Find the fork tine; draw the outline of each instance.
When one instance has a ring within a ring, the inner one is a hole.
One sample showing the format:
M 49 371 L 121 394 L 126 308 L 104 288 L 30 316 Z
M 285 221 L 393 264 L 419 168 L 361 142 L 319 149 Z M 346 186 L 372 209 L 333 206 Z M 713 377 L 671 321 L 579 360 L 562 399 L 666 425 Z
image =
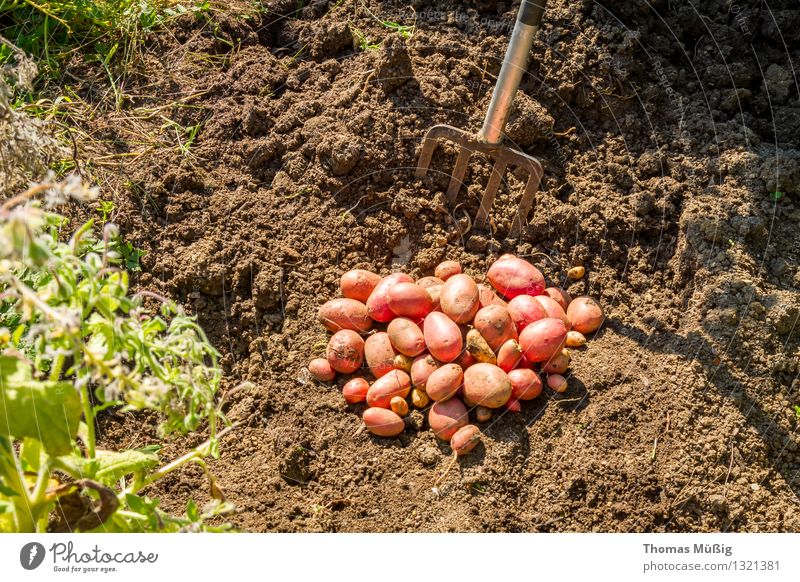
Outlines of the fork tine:
M 522 225 L 527 222 L 527 217 L 532 206 L 534 197 L 539 187 L 542 174 L 537 171 L 531 173 L 527 182 L 520 201 L 517 213 L 513 220 L 510 232 L 510 236 L 514 237 L 518 236 L 521 231 Z
M 415 177 L 420 178 L 426 176 L 433 154 L 438 142 L 437 138 L 426 135 L 423 140 L 421 151 L 416 171 L 415 172 Z
M 479 209 L 475 221 L 475 225 L 480 228 L 485 227 L 488 221 L 488 216 L 495 199 L 502 178 L 505 172 L 507 165 L 506 160 L 498 159 L 494 165 Z
M 463 180 L 467 170 L 469 160 L 472 153 L 468 148 L 461 146 L 459 152 L 453 171 L 446 195 L 447 204 L 452 207 L 459 191 L 463 183 Z

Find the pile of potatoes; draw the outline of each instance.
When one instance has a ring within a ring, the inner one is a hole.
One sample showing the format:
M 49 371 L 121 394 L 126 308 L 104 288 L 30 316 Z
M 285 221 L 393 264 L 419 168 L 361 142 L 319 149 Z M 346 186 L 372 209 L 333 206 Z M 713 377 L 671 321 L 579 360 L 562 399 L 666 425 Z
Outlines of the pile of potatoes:
M 469 424 L 469 411 L 473 411 L 478 422 L 488 422 L 495 410 L 521 411 L 521 401 L 536 399 L 543 391 L 543 374 L 547 386 L 558 393 L 568 388 L 564 375 L 570 363 L 570 348 L 585 345 L 586 335 L 597 330 L 604 319 L 599 303 L 586 296 L 573 299 L 561 288 L 547 287 L 543 275 L 533 264 L 507 253 L 492 264 L 486 275 L 491 288 L 463 273 L 458 262 L 446 261 L 436 267 L 434 275 L 416 280 L 404 273 L 394 273 L 384 277 L 360 268 L 343 274 L 341 281 L 342 298 L 327 301 L 319 310 L 319 319 L 333 334 L 326 348 L 326 357 L 312 360 L 307 368 L 316 379 L 329 383 L 339 374 L 358 374 L 365 363 L 376 380 L 371 383 L 359 374 L 344 383 L 343 396 L 348 403 L 368 403 L 362 417 L 367 430 L 383 438 L 401 434 L 406 426 L 403 417 L 409 413 L 408 397 L 415 408 L 428 409 L 428 424 L 438 438 L 448 441 L 457 455 L 471 451 L 481 438 L 479 428 Z

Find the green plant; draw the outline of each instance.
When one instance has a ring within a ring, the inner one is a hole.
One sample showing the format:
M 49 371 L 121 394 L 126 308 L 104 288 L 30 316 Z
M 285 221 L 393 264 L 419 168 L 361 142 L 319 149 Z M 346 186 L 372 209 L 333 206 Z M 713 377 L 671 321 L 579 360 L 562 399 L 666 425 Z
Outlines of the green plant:
M 363 51 L 379 49 L 381 45 L 378 43 L 371 43 L 364 33 L 358 29 L 353 27 L 352 30 L 357 48 Z
M 103 226 L 108 220 L 110 216 L 116 208 L 115 203 L 111 200 L 99 200 L 98 203 L 97 211 L 100 215 Z
M 177 4 L 168 0 L 0 0 L 0 32 L 39 62 L 48 77 L 56 77 L 65 62 L 77 51 L 88 49 L 101 62 L 111 78 L 109 67 L 111 59 L 116 56 L 125 69 L 135 61 L 145 34 L 162 26 L 170 19 L 186 13 L 202 15 L 211 10 L 210 2 L 188 2 Z M 0 63 L 9 55 L 3 48 L 0 52 Z
M 175 531 L 189 529 L 226 529 L 226 525 L 209 526 L 204 521 L 231 511 L 203 459 L 218 457 L 219 440 L 231 427 L 221 411 L 222 401 L 216 396 L 221 379 L 217 353 L 195 321 L 173 303 L 150 292 L 129 293 L 128 273 L 114 264 L 122 260 L 110 243 L 119 236 L 115 224 L 106 223 L 99 239 L 93 233 L 92 220 L 80 227 L 67 242 L 59 238 L 67 220 L 49 208 L 70 198 L 85 201 L 96 197 L 96 190 L 85 186 L 74 176 L 61 183 L 45 182 L 0 205 L 0 531 Z M 128 450 L 99 449 L 95 426 L 104 409 L 118 406 L 120 411 L 154 410 L 161 419 L 158 430 L 161 437 L 207 428 L 209 439 L 167 465 L 161 465 L 158 445 Z M 201 466 L 207 475 L 213 502 L 202 511 L 190 502 L 184 516 L 172 516 L 158 508 L 158 501 L 147 497 L 144 490 L 176 469 L 192 462 Z M 146 298 L 162 304 L 157 313 L 152 313 L 142 304 Z M 43 193 L 45 206 L 32 200 Z

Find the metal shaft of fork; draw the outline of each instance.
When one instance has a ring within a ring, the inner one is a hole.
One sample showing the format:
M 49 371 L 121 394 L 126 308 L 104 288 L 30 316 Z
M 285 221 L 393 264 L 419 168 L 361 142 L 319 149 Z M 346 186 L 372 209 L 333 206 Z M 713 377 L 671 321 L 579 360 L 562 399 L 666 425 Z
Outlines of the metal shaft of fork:
M 523 75 L 526 71 L 531 47 L 535 36 L 540 27 L 546 0 L 522 0 L 512 34 L 482 127 L 477 138 L 490 145 L 500 145 L 513 101 Z

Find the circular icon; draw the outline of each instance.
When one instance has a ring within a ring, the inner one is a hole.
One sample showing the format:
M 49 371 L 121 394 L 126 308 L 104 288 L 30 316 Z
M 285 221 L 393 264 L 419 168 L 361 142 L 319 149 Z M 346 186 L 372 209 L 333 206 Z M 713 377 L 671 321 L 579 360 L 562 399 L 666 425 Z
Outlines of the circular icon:
M 20 562 L 23 568 L 27 570 L 33 570 L 40 566 L 45 557 L 45 549 L 43 545 L 37 542 L 29 542 L 23 546 L 20 552 Z

